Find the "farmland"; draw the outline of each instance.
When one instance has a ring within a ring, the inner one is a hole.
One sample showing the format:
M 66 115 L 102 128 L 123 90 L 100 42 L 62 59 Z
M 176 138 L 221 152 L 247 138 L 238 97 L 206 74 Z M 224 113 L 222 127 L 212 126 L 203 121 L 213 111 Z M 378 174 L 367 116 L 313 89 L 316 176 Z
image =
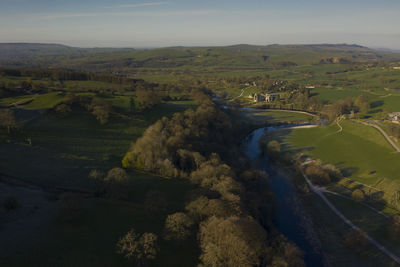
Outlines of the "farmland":
M 255 170 L 245 170 L 252 163 L 244 158 L 238 148 L 249 129 L 268 125 L 326 121 L 327 125 L 308 129 L 284 130 L 271 133 L 269 139 L 279 141 L 282 152 L 294 156 L 301 153 L 337 167 L 344 176 L 343 180 L 326 186 L 349 197 L 355 188 L 362 188 L 366 194 L 384 191 L 383 200 L 374 206 L 391 216 L 396 214 L 396 194 L 400 189 L 398 173 L 399 156 L 377 130 L 349 119 L 376 119 L 386 131 L 390 122 L 384 120 L 389 112 L 399 111 L 400 91 L 399 71 L 392 69 L 400 60 L 399 55 L 351 45 L 259 46 L 238 45 L 229 47 L 185 48 L 180 47 L 144 50 L 122 49 L 80 50 L 55 47 L 57 52 L 45 51 L 37 57 L 22 49 L 26 59 L 0 57 L 0 109 L 11 112 L 15 120 L 0 129 L 0 174 L 4 185 L 0 191 L 5 196 L 11 195 L 17 198 L 22 208 L 16 210 L 15 215 L 0 217 L 1 229 L 7 229 L 8 248 L 1 244 L 0 262 L 10 266 L 39 265 L 44 257 L 50 265 L 110 265 L 127 266 L 131 263 L 116 253 L 116 242 L 133 227 L 138 233 L 155 233 L 159 239 L 159 256 L 149 265 L 192 266 L 204 260 L 205 250 L 198 236 L 209 217 L 231 218 L 226 223 L 235 216 L 254 216 L 253 222 L 265 219 L 266 229 L 274 228 L 271 209 L 258 203 L 274 203 L 263 179 L 256 187 L 243 178 Z M 346 234 L 348 230 L 310 194 L 300 196 L 312 218 L 319 220 L 316 229 L 325 249 L 336 258 L 335 263 L 358 263 L 363 262 L 343 245 L 342 239 L 331 233 Z M 354 202 L 330 196 L 331 201 L 376 238 L 397 253 L 396 243 L 390 242 L 382 229 L 388 222 Z M 124 188 L 127 196 L 121 199 L 109 197 L 104 189 L 99 191 L 97 182 L 90 176 L 94 169 L 108 177 L 110 169 L 123 167 L 129 182 Z M 168 239 L 165 232 L 166 217 L 175 213 L 192 218 L 195 222 L 188 237 L 180 241 Z M 79 197 L 79 215 L 65 214 L 63 196 L 72 192 Z M 207 215 L 193 215 L 186 205 L 197 198 L 211 202 Z M 374 263 L 390 261 L 369 246 L 363 255 Z M 266 94 L 279 93 L 279 100 L 254 102 L 254 94 Z M 286 244 L 275 231 L 270 231 L 270 244 Z M 28 241 L 24 247 L 17 246 L 25 237 L 18 232 L 23 229 Z M 339 116 L 331 110 L 339 104 L 343 107 Z M 276 254 L 283 253 L 279 246 L 271 245 Z M 325 236 L 321 231 L 328 228 L 332 232 Z M 336 123 L 336 115 L 346 119 Z M 377 222 L 375 229 L 369 219 Z M 210 100 L 215 97 L 217 105 Z

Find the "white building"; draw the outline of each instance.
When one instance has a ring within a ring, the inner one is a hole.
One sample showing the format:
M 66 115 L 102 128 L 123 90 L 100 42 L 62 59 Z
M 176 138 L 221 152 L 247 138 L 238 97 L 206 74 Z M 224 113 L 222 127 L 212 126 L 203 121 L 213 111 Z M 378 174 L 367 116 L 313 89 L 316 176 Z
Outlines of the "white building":
M 389 114 L 389 120 L 393 122 L 400 123 L 400 112 L 396 112 Z

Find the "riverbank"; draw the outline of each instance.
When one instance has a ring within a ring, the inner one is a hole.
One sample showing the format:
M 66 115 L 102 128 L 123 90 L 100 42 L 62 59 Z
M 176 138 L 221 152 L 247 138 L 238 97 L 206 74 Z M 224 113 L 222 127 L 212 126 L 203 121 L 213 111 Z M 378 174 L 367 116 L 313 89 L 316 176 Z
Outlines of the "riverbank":
M 288 178 L 290 176 L 284 169 L 279 167 L 266 157 L 261 155 L 261 151 L 258 144 L 260 139 L 271 127 L 263 127 L 252 132 L 246 139 L 245 153 L 252 163 L 252 167 L 267 171 L 270 189 L 275 195 L 276 202 L 274 216 L 273 220 L 279 231 L 283 233 L 288 239 L 296 244 L 304 253 L 304 260 L 308 266 L 327 266 L 324 262 L 320 244 L 316 235 L 313 231 L 312 221 L 305 212 L 293 186 Z M 292 125 L 279 127 L 292 127 Z
M 246 139 L 246 154 L 252 161 L 252 166 L 265 170 L 269 175 L 271 189 L 275 194 L 277 202 L 277 208 L 274 220 L 279 230 L 305 252 L 305 260 L 308 265 L 313 266 L 318 266 L 322 265 L 327 266 L 376 266 L 382 264 L 390 266 L 394 263 L 385 254 L 378 252 L 374 246 L 369 246 L 365 248 L 362 254 L 356 253 L 344 244 L 344 238 L 351 228 L 342 220 L 319 199 L 317 195 L 313 194 L 305 184 L 304 179 L 296 179 L 296 172 L 286 165 L 274 162 L 265 157 L 260 157 L 261 152 L 258 143 L 261 137 L 272 130 L 299 127 L 296 125 L 285 125 L 287 126 L 269 127 L 263 127 L 256 130 Z M 315 251 L 320 251 L 319 255 L 316 257 Z M 318 264 L 315 260 L 319 257 L 320 258 Z

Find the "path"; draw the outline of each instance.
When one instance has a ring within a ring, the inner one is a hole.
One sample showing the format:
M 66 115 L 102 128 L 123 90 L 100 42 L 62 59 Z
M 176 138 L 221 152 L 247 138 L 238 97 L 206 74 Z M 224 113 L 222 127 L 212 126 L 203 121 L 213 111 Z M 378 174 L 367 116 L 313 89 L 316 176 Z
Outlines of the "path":
M 332 194 L 339 197 L 353 201 L 355 201 L 350 197 L 346 196 L 326 189 L 326 188 L 321 187 L 318 189 L 324 193 L 327 193 Z M 386 214 L 365 203 L 361 202 L 357 203 L 368 208 L 372 210 L 377 213 L 386 218 L 390 218 L 391 217 Z
M 400 152 L 400 149 L 394 142 L 387 134 L 382 128 L 375 124 L 370 122 L 366 122 L 359 120 L 355 120 L 356 122 L 369 126 L 376 128 L 386 139 L 392 146 L 397 152 Z
M 302 174 L 312 191 L 320 197 L 337 216 L 338 216 L 347 224 L 353 229 L 362 231 L 365 235 L 365 236 L 369 241 L 372 244 L 392 259 L 399 264 L 400 264 L 400 258 L 388 250 L 386 248 L 376 241 L 366 233 L 364 232 L 343 215 L 326 197 L 320 189 L 312 184 L 308 177 L 304 174 L 303 170 L 301 170 Z
M 343 131 L 343 128 L 340 124 L 341 118 L 337 118 L 336 122 L 339 128 L 339 130 L 335 133 L 339 133 Z
M 244 89 L 241 89 L 241 91 L 240 95 L 237 96 L 227 101 L 230 102 L 238 98 L 242 97 L 246 88 L 242 88 Z

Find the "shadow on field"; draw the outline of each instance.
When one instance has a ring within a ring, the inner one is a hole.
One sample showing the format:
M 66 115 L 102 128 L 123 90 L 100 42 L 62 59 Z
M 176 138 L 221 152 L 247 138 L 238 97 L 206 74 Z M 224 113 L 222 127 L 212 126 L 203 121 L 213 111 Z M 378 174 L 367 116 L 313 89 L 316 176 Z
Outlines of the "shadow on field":
M 374 108 L 379 107 L 384 105 L 384 101 L 382 100 L 377 100 L 379 101 L 375 101 L 370 104 L 371 108 Z
M 344 177 L 349 177 L 351 176 L 359 170 L 359 168 L 355 167 L 347 167 L 345 168 L 341 168 L 341 171 Z M 342 164 L 336 164 L 340 166 Z

